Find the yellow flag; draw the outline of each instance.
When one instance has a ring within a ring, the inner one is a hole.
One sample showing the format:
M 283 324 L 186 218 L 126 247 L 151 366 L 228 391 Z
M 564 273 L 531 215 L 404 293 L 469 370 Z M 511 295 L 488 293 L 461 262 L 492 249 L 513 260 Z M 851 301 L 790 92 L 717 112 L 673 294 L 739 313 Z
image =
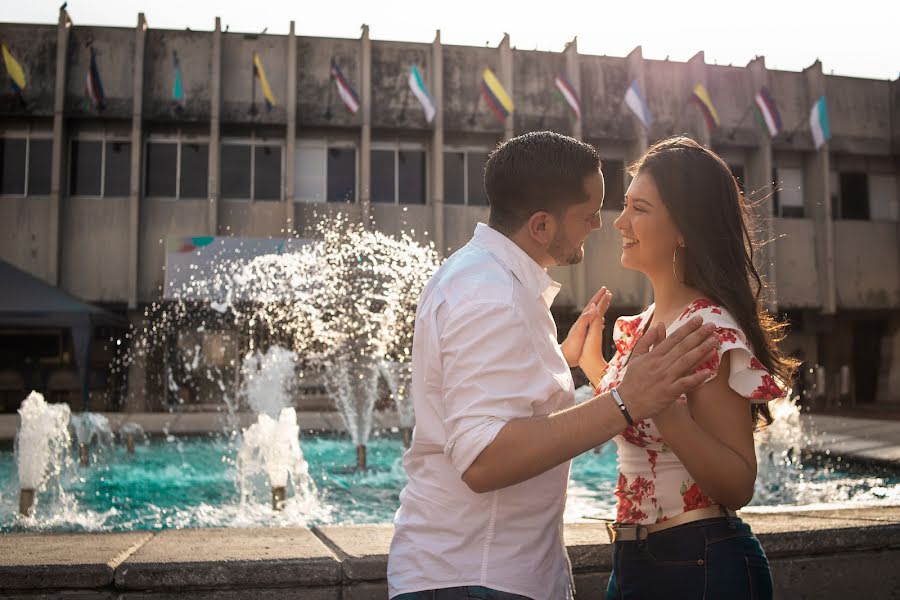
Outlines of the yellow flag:
M 16 91 L 20 92 L 26 88 L 26 81 L 24 71 L 20 65 L 11 54 L 6 44 L 2 43 L 2 53 L 6 69 Z
M 268 110 L 271 110 L 272 107 L 276 105 L 275 100 L 268 83 L 263 67 L 259 58 L 258 54 L 254 53 L 253 57 L 254 69 L 255 75 L 259 78 L 260 83 Z

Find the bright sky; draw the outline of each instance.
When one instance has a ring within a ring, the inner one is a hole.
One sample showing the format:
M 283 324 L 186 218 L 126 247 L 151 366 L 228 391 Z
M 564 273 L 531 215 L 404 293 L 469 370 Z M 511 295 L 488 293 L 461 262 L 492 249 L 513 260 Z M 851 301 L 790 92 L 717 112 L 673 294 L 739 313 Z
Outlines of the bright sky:
M 232 31 L 286 33 L 291 19 L 295 21 L 297 35 L 358 38 L 361 24 L 368 23 L 372 39 L 431 42 L 437 29 L 441 29 L 443 44 L 497 45 L 505 31 L 511 35 L 512 44 L 521 49 L 561 50 L 577 34 L 580 53 L 625 56 L 637 45 L 643 46 L 644 57 L 684 61 L 704 49 L 707 63 L 744 65 L 756 55 L 765 55 L 768 68 L 800 70 L 821 59 L 825 73 L 895 80 L 900 74 L 900 37 L 895 29 L 900 17 L 900 3 L 895 0 L 856 0 L 852 2 L 777 0 L 718 1 L 702 0 L 661 0 L 613 1 L 556 0 L 507 2 L 484 0 L 417 0 L 307 0 L 290 2 L 282 0 L 70 0 L 67 8 L 75 24 L 134 26 L 138 12 L 144 11 L 152 28 L 211 30 L 217 14 Z M 38 0 L 18 1 L 3 0 L 0 21 L 56 23 L 60 1 Z

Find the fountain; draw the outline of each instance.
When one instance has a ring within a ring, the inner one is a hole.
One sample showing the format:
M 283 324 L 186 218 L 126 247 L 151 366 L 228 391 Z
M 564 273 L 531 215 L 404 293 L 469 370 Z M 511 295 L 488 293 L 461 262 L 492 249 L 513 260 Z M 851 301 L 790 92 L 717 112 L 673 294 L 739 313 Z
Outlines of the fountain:
M 70 422 L 74 431 L 79 450 L 79 462 L 81 466 L 88 466 L 90 459 L 90 449 L 94 443 L 105 444 L 112 440 L 113 436 L 108 419 L 99 413 L 83 412 L 72 416 Z
M 141 425 L 134 422 L 126 422 L 121 425 L 118 432 L 120 438 L 125 440 L 128 454 L 134 455 L 135 450 L 135 443 L 137 439 L 146 440 L 146 435 Z
M 414 414 L 414 408 L 410 392 L 412 375 L 411 362 L 390 361 L 386 360 L 381 363 L 381 373 L 390 389 L 398 416 L 404 447 L 409 448 L 411 441 L 411 436 L 415 421 Z
M 47 404 L 42 394 L 32 391 L 19 408 L 20 422 L 16 437 L 15 451 L 18 468 L 20 491 L 19 513 L 24 516 L 30 516 L 36 497 L 36 493 L 42 489 L 50 477 L 58 474 L 64 462 L 68 448 L 71 442 L 68 428 L 70 417 L 70 410 L 67 404 Z

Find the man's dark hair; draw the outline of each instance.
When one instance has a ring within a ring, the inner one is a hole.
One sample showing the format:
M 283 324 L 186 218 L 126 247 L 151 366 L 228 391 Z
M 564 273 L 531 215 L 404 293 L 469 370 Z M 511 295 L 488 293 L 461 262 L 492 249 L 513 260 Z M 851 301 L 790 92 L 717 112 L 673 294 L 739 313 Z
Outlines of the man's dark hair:
M 569 206 L 587 201 L 588 194 L 585 188 L 585 178 L 601 169 L 600 157 L 592 146 L 567 136 L 548 131 L 528 133 L 511 139 L 499 145 L 491 154 L 486 164 L 484 176 L 485 189 L 490 209 L 489 225 L 507 236 L 518 231 L 534 213 L 544 210 L 560 217 Z

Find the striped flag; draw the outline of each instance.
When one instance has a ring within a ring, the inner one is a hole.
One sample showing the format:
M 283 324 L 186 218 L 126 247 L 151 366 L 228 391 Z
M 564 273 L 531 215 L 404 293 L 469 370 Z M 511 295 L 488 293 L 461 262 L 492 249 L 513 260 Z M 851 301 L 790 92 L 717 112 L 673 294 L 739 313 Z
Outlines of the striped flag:
M 820 149 L 832 137 L 830 127 L 825 96 L 823 94 L 814 104 L 811 110 L 809 120 L 811 130 L 816 150 Z
M 177 53 L 173 51 L 174 80 L 172 96 L 173 102 L 177 110 L 184 107 L 185 97 L 183 89 L 182 74 L 179 59 Z
M 420 72 L 414 63 L 410 70 L 408 81 L 411 90 L 421 104 L 424 110 L 427 122 L 431 123 L 436 113 L 436 108 L 421 76 Z
M 259 81 L 262 90 L 267 111 L 271 111 L 276 104 L 276 102 L 271 90 L 262 64 L 257 53 L 253 52 L 253 71 L 254 75 Z
M 358 95 L 349 82 L 335 61 L 332 58 L 331 67 L 331 75 L 334 80 L 340 97 L 347 110 L 354 114 L 357 113 L 360 107 L 360 100 Z
M 708 129 L 711 131 L 718 127 L 721 123 L 717 112 L 713 104 L 705 87 L 702 84 L 698 83 L 694 86 L 691 98 L 697 103 L 704 117 Z
M 637 80 L 633 80 L 631 84 L 625 93 L 624 102 L 631 110 L 641 122 L 645 128 L 649 128 L 653 120 L 648 107 L 641 93 Z
M 755 95 L 754 99 L 758 116 L 762 121 L 769 134 L 772 138 L 776 137 L 783 129 L 782 121 L 776 105 L 774 99 L 766 87 L 762 87 Z
M 96 60 L 96 55 L 93 46 L 90 47 L 90 63 L 85 82 L 87 95 L 92 104 L 99 110 L 105 109 L 105 97 L 99 71 Z
M 498 119 L 502 122 L 514 111 L 514 106 L 510 97 L 496 76 L 490 68 L 485 68 L 482 75 L 481 90 L 484 98 L 489 107 Z
M 559 75 L 555 77 L 555 84 L 558 91 L 570 108 L 577 119 L 581 119 L 580 100 L 574 87 L 568 79 L 565 76 Z
M 23 68 L 21 66 L 12 55 L 7 45 L 4 42 L 1 47 L 5 67 L 11 82 L 11 87 L 16 94 L 21 94 L 26 87 L 26 80 Z

